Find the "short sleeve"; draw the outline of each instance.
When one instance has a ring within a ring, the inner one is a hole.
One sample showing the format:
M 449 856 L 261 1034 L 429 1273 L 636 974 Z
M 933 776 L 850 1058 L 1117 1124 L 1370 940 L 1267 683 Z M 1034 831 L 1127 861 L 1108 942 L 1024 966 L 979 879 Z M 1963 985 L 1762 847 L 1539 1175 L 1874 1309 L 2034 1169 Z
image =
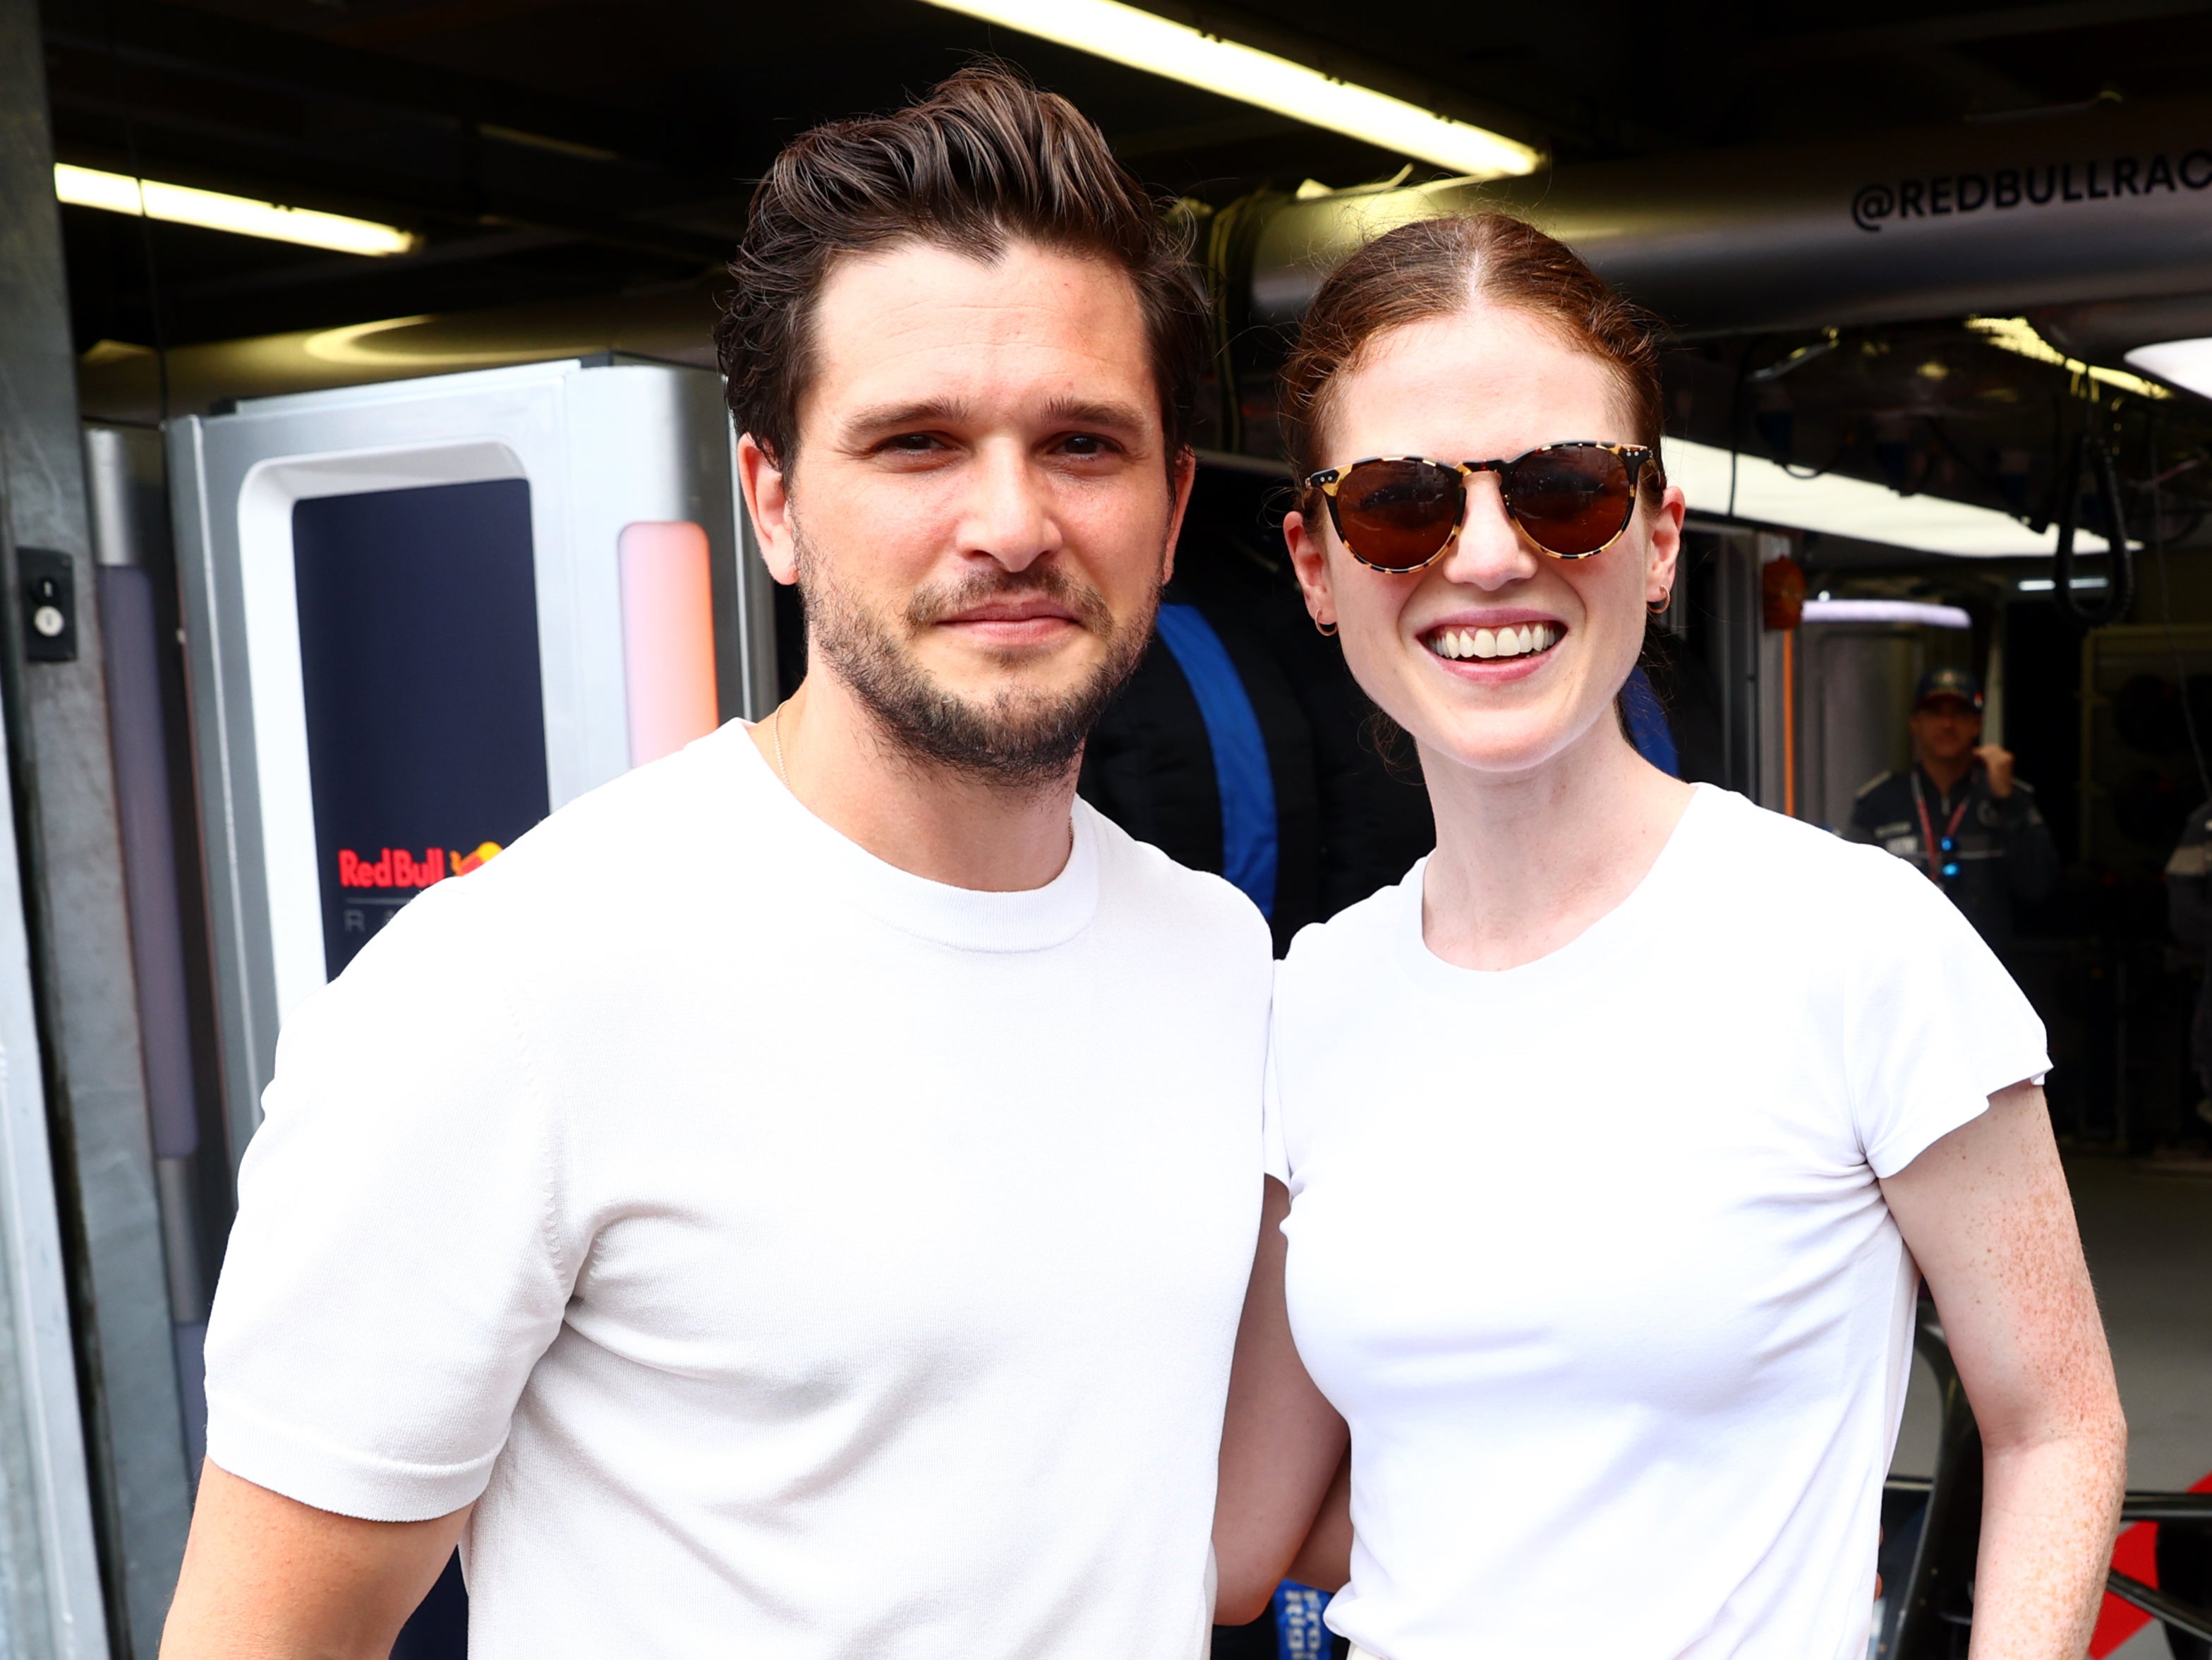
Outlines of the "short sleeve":
M 2025 1080 L 2040 1081 L 2049 1067 L 2045 1027 L 2021 991 L 1973 927 L 1934 884 L 1905 862 L 1870 853 L 1856 861 L 1859 944 L 1846 978 L 1845 1042 L 1856 1126 L 1865 1158 L 1877 1177 L 1887 1178 L 1905 1168 L 1933 1142 L 1982 1114 L 1994 1093 Z
M 208 1456 L 225 1471 L 319 1509 L 378 1521 L 428 1520 L 470 1505 L 484 1489 L 528 1374 L 559 1329 L 574 1274 L 555 1243 L 551 1135 L 507 1012 L 507 988 L 463 925 L 483 924 L 472 896 L 433 889 L 409 906 L 333 984 L 296 1009 L 283 1030 L 261 1126 L 241 1164 L 239 1211 L 210 1318 L 207 1343 Z

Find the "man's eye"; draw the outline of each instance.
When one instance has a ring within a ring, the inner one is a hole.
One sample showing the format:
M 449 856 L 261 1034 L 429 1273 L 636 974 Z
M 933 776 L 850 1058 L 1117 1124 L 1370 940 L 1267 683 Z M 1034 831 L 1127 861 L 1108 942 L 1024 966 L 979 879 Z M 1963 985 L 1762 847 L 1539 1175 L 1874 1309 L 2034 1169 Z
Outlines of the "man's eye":
M 879 447 L 890 453 L 922 453 L 941 447 L 941 441 L 933 435 L 924 433 L 901 434 L 884 441 Z
M 1097 434 L 1073 434 L 1064 437 L 1060 445 L 1062 453 L 1083 457 L 1101 456 L 1111 453 L 1116 447 L 1110 441 Z

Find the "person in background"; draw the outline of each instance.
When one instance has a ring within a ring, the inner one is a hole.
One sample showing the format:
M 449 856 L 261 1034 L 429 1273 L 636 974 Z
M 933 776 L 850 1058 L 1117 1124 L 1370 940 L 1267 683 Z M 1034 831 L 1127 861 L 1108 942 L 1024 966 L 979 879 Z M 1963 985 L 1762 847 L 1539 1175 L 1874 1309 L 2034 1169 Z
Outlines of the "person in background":
M 1001 70 L 975 68 L 897 114 L 817 128 L 785 149 L 756 192 L 720 337 L 747 514 L 771 573 L 804 599 L 809 672 L 792 699 L 567 805 L 482 869 L 416 900 L 285 1025 L 208 1335 L 209 1454 L 162 1655 L 379 1660 L 459 1541 L 469 1582 L 472 1660 L 744 1654 L 803 1660 L 1201 1660 L 1209 1635 L 1208 1544 L 1224 1398 L 1261 1203 L 1261 1093 L 1273 965 L 1267 927 L 1246 897 L 1131 839 L 1075 796 L 1087 733 L 1146 648 L 1196 465 L 1188 436 L 1206 316 L 1180 243 L 1080 113 Z
M 2002 958 L 2010 953 L 2015 901 L 2036 902 L 2048 896 L 2057 883 L 2060 860 L 2050 829 L 2038 809 L 2032 787 L 2014 775 L 2013 754 L 1998 745 L 1982 743 L 1984 696 L 1976 677 L 1963 669 L 1945 666 L 1921 677 L 1910 722 L 1916 764 L 1905 773 L 1885 773 L 1860 788 L 1844 836 L 1851 842 L 1876 844 L 1924 870 Z

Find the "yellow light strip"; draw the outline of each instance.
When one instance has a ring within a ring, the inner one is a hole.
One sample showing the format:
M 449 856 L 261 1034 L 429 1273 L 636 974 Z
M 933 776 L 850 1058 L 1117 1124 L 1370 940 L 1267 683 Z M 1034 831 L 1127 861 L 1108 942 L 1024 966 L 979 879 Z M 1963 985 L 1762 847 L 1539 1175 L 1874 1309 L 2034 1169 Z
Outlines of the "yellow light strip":
M 333 214 L 262 202 L 199 189 L 154 181 L 66 164 L 55 165 L 55 193 L 63 203 L 236 234 L 372 256 L 405 253 L 417 246 L 418 238 L 395 227 Z
M 2168 399 L 2173 395 L 2168 388 L 2130 373 L 2091 365 L 2069 357 L 2048 344 L 2025 318 L 1968 317 L 1966 326 L 2002 349 L 2033 360 L 2067 368 L 2071 373 L 2149 399 Z
M 1504 136 L 1322 73 L 1302 64 L 1177 23 L 1118 0 L 927 0 L 940 8 L 1056 42 L 1132 67 L 1251 104 L 1478 179 L 1521 175 L 1534 171 L 1542 160 L 1538 150 Z

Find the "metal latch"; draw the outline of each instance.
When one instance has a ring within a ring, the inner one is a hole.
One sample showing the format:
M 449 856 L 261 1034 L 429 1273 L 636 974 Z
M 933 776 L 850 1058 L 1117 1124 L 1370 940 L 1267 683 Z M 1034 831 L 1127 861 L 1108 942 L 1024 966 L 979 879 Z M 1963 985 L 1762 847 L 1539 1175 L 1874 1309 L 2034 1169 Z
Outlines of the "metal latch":
M 18 547 L 17 560 L 22 605 L 25 658 L 31 662 L 73 662 L 77 655 L 77 613 L 73 562 L 68 555 L 45 549 Z

